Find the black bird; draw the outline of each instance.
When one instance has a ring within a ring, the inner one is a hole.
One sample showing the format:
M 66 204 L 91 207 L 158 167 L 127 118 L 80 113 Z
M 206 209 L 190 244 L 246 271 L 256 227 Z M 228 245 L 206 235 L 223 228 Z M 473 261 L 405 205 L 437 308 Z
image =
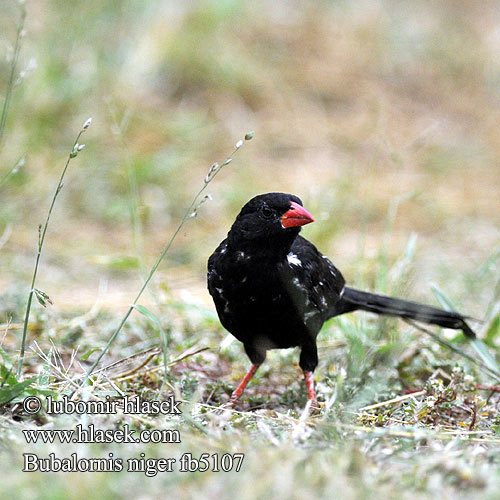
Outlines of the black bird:
M 340 271 L 307 240 L 299 235 L 300 227 L 315 221 L 297 196 L 281 193 L 269 193 L 254 197 L 243 207 L 227 235 L 208 260 L 208 289 L 213 299 L 222 325 L 243 344 L 252 366 L 231 396 L 231 404 L 235 403 L 265 358 L 268 349 L 300 346 L 301 351 L 299 364 L 304 374 L 309 399 L 316 405 L 313 374 L 318 362 L 316 338 L 324 322 L 335 316 L 357 310 L 412 319 L 449 328 L 462 330 L 466 336 L 476 337 L 460 313 L 445 311 L 431 306 L 358 290 L 345 286 L 345 281 Z

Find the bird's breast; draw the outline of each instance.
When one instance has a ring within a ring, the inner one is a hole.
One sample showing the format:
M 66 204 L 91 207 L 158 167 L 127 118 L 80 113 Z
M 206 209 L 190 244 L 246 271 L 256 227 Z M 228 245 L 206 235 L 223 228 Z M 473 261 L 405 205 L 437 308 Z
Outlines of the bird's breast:
M 314 330 L 314 335 L 319 329 L 315 322 L 318 312 L 309 299 L 306 289 L 295 275 L 287 262 L 270 263 L 248 257 L 244 252 L 235 254 L 226 253 L 219 256 L 215 265 L 209 267 L 208 279 L 210 292 L 214 300 L 221 322 L 235 337 L 244 342 L 256 335 L 264 335 L 275 347 L 288 347 L 301 344 L 304 336 Z M 313 328 L 308 328 L 314 322 Z

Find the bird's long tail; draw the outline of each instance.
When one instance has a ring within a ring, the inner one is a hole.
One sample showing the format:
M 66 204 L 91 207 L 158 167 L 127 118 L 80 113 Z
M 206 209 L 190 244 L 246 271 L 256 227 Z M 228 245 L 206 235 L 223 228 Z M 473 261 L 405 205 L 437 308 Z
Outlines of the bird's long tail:
M 452 329 L 462 330 L 467 337 L 476 338 L 476 335 L 466 322 L 465 317 L 458 313 L 445 311 L 434 307 L 418 303 L 367 292 L 360 291 L 349 287 L 345 287 L 341 300 L 336 304 L 333 316 L 356 310 L 362 310 L 378 314 L 395 316 L 403 318 L 412 319 L 426 323 L 433 324 Z

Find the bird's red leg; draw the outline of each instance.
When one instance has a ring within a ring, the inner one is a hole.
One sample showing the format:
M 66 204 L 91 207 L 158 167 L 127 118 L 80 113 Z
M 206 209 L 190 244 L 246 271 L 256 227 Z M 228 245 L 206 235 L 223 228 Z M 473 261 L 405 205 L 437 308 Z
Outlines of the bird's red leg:
M 260 364 L 253 364 L 247 373 L 232 394 L 230 399 L 230 403 L 233 404 L 238 401 L 248 383 L 252 379 L 256 372 Z
M 314 386 L 313 372 L 304 370 L 305 371 L 303 371 L 306 384 L 307 392 L 308 396 L 308 400 L 312 400 L 313 403 L 316 404 L 316 396 Z

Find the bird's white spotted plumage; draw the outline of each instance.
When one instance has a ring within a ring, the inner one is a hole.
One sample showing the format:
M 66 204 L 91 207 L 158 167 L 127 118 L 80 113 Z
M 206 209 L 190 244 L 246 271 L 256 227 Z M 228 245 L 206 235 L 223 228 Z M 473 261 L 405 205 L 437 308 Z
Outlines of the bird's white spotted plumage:
M 268 349 L 297 347 L 301 349 L 299 364 L 304 373 L 309 399 L 315 403 L 313 373 L 318 363 L 316 338 L 324 322 L 332 317 L 358 310 L 412 319 L 453 329 L 462 329 L 469 338 L 475 335 L 461 314 L 443 311 L 434 307 L 345 287 L 342 274 L 327 257 L 321 254 L 314 245 L 298 234 L 302 225 L 313 222 L 313 218 L 303 207 L 301 200 L 295 196 L 283 193 L 267 193 L 253 198 L 241 209 L 226 238 L 210 257 L 208 264 L 208 286 L 222 323 L 245 346 L 245 350 L 252 363 L 252 367 L 231 397 L 232 403 L 236 402 L 259 365 L 263 363 Z
M 289 264 L 297 266 L 301 266 L 302 264 L 301 260 L 298 258 L 299 257 L 291 252 L 287 254 L 287 260 Z

